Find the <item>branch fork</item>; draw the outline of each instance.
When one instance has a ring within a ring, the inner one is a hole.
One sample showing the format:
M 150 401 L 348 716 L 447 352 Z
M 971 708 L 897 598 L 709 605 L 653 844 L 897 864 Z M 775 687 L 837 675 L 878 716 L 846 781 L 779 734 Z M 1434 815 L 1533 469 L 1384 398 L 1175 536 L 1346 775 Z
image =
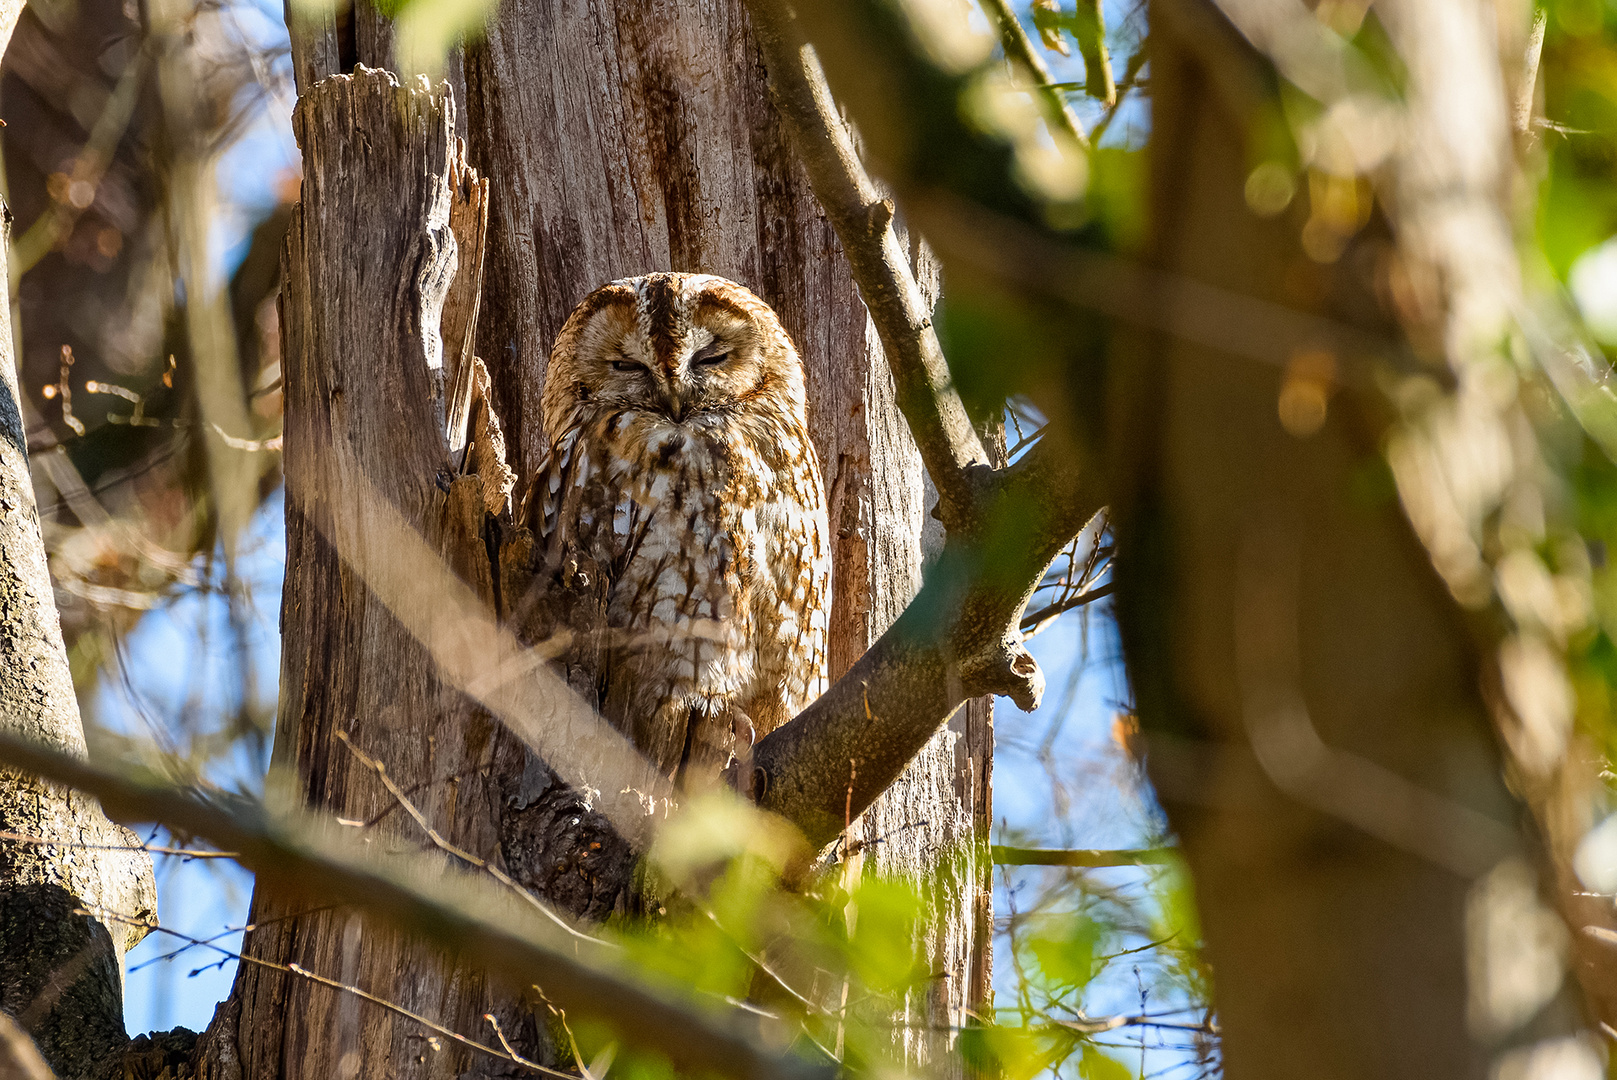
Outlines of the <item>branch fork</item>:
M 933 513 L 947 529 L 946 548 L 918 594 L 898 620 L 826 694 L 753 748 L 753 767 L 764 775 L 753 787 L 760 806 L 789 818 L 816 844 L 827 843 L 889 785 L 964 700 L 987 694 L 1007 696 L 1025 711 L 1038 707 L 1044 688 L 1044 675 L 1024 645 L 1019 623 L 1027 603 L 1050 563 L 1101 507 L 1069 454 L 1049 443 L 1036 446 L 1014 466 L 996 470 L 955 388 L 931 317 L 893 224 L 895 208 L 864 170 L 813 49 L 803 42 L 785 0 L 748 0 L 753 30 L 762 47 L 772 94 L 824 211 L 837 233 L 889 362 L 898 402 L 939 496 Z M 845 763 L 861 762 L 851 780 Z

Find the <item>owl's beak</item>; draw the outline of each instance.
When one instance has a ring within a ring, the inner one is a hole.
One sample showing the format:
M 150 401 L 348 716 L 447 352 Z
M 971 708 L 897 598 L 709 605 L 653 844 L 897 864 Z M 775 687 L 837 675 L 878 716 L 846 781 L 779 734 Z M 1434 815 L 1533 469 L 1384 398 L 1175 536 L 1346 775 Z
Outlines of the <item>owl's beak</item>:
M 665 386 L 663 394 L 663 402 L 667 415 L 676 423 L 681 423 L 691 411 L 691 404 L 689 399 L 681 395 L 680 389 L 677 385 L 670 383 Z

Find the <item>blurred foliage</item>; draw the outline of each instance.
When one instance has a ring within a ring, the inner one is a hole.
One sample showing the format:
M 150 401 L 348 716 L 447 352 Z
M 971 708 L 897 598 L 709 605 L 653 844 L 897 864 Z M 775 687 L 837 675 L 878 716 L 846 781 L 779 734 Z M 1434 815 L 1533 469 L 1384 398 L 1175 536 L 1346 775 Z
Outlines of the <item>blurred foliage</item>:
M 223 451 L 243 469 L 234 500 L 250 509 L 279 484 L 279 457 L 263 448 L 279 431 L 279 346 L 275 314 L 279 250 L 297 174 L 248 178 L 219 168 L 274 128 L 274 114 L 289 109 L 288 51 L 280 12 L 243 0 L 172 11 L 119 0 L 59 0 L 31 5 L 24 11 L 3 65 L 5 189 L 14 217 L 11 263 L 17 354 L 36 489 L 75 680 L 90 706 L 98 686 L 127 681 L 123 641 L 143 618 L 199 595 L 220 597 L 242 658 L 229 716 L 164 717 L 171 749 L 189 745 L 186 728 L 199 723 L 209 736 L 196 746 L 195 771 L 248 733 L 263 746 L 269 716 L 252 684 L 246 637 L 252 599 L 232 565 L 235 523 L 221 536 L 217 491 L 210 481 Z M 241 429 L 213 435 L 198 398 L 199 371 L 217 364 L 239 365 Z M 195 346 L 191 313 L 206 306 L 231 340 Z
M 1530 192 L 1524 200 L 1533 225 L 1536 245 L 1527 258 L 1530 278 L 1552 301 L 1570 294 L 1575 317 L 1589 332 L 1580 342 L 1575 326 L 1567 329 L 1573 345 L 1617 359 L 1611 327 L 1617 300 L 1617 142 L 1617 6 L 1600 0 L 1552 0 L 1542 5 L 1543 49 L 1528 149 Z M 1582 432 L 1556 402 L 1540 410 L 1543 444 L 1557 471 L 1551 490 L 1556 508 L 1553 526 L 1536 546 L 1537 564 L 1518 567 L 1518 578 L 1534 577 L 1557 594 L 1548 606 L 1564 615 L 1569 635 L 1567 650 L 1580 731 L 1600 749 L 1611 781 L 1610 761 L 1617 760 L 1617 575 L 1611 562 L 1617 539 L 1617 470 L 1611 445 L 1602 445 L 1595 425 Z M 1602 408 L 1612 410 L 1608 392 Z M 1617 798 L 1607 794 L 1608 810 Z
M 695 805 L 666 828 L 651 856 L 665 879 L 664 906 L 654 919 L 617 918 L 605 929 L 640 974 L 698 1005 L 747 1002 L 767 1042 L 792 1049 L 812 1061 L 833 1059 L 861 1072 L 885 1072 L 902 1066 L 921 1033 L 902 1027 L 931 983 L 943 977 L 920 951 L 932 912 L 927 884 L 860 875 L 851 863 L 836 861 L 820 866 L 807 889 L 783 885 L 783 856 L 791 848 L 758 831 L 756 819 L 716 799 Z M 1004 994 L 994 1016 L 978 1017 L 960 1031 L 958 1048 L 975 1067 L 1013 1079 L 1045 1073 L 1089 1079 L 1136 1076 L 1123 1057 L 1149 1061 L 1149 1072 L 1195 1065 L 1190 1076 L 1216 1074 L 1217 1050 L 1188 874 L 1174 863 L 1120 885 L 1069 871 L 1045 869 L 1036 907 L 1001 920 L 1012 975 L 998 980 Z M 610 1063 L 614 1075 L 650 1079 L 675 1075 L 668 1060 L 620 1051 L 613 1031 L 590 1023 L 572 1025 L 563 1013 L 540 1003 L 560 1044 L 599 1077 L 600 1062 Z M 1118 1017 L 1086 1011 L 1092 989 L 1114 998 L 1117 985 L 1125 985 L 1139 1015 Z
M 1578 257 L 1617 234 L 1617 9 L 1601 0 L 1556 0 L 1545 5 L 1547 23 L 1544 36 L 1541 85 L 1542 115 L 1537 125 L 1542 146 L 1541 187 L 1537 200 L 1538 235 L 1545 258 L 1563 282 Z

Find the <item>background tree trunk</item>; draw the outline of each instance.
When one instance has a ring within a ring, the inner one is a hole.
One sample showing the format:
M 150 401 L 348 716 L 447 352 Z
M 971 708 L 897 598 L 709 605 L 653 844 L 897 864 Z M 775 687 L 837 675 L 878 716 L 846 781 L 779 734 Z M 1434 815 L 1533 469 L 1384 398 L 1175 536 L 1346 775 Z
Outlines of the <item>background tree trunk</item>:
M 1498 1045 L 1576 1030 L 1576 1009 L 1561 988 L 1553 915 L 1542 906 L 1481 687 L 1488 662 L 1406 517 L 1382 453 L 1389 422 L 1356 387 L 1370 380 L 1353 351 L 1327 339 L 1293 342 L 1287 364 L 1271 366 L 1165 335 L 1127 344 L 1117 417 L 1118 609 L 1133 684 L 1149 741 L 1149 769 L 1195 875 L 1229 1076 L 1257 1080 L 1295 1076 L 1302 1062 L 1312 1077 L 1484 1077 Z M 1410 254 L 1378 218 L 1332 263 L 1309 258 L 1299 241 L 1310 207 L 1301 195 L 1285 215 L 1264 219 L 1249 210 L 1244 191 L 1259 152 L 1249 141 L 1274 99 L 1247 74 L 1272 70 L 1211 4 L 1163 2 L 1152 6 L 1153 258 L 1165 272 L 1333 319 L 1324 325 L 1400 340 L 1405 330 L 1375 292 L 1370 268 Z M 1468 45 L 1444 36 L 1444 50 Z
M 75 847 L 0 841 L 0 1005 L 33 1037 L 47 1063 L 64 1080 L 105 1075 L 117 1070 L 127 1039 L 122 1018 L 123 954 L 145 935 L 146 928 L 75 912 L 97 908 L 144 920 L 156 916 L 156 893 L 150 857 L 142 851 L 116 852 L 104 847 L 140 843 L 129 831 L 112 824 L 92 797 L 41 780 L 8 772 L 0 776 L 0 830 Z M 86 745 L 59 622 L 28 465 L 27 442 L 14 359 L 10 304 L 0 305 L 0 730 L 82 757 Z M 10 38 L 23 4 L 0 4 L 0 52 Z M 10 245 L 10 211 L 0 207 L 0 279 Z
M 447 278 L 423 270 L 441 256 L 442 203 L 452 183 L 450 124 L 465 138 L 465 156 L 489 182 L 487 247 L 477 337 L 516 475 L 529 476 L 545 444 L 538 405 L 549 345 L 569 310 L 600 282 L 661 269 L 711 272 L 743 282 L 775 307 L 807 363 L 810 418 L 827 481 L 835 545 L 830 674 L 837 677 L 893 619 L 919 586 L 928 504 L 919 458 L 893 399 L 892 381 L 846 266 L 773 111 L 741 2 L 572 6 L 520 1 L 503 4 L 485 38 L 449 63 L 455 118 L 423 90 L 395 88 L 376 73 L 333 79 L 358 64 L 392 67 L 391 28 L 369 7 L 356 5 L 351 25 L 293 29 L 305 195 L 289 239 L 284 304 L 289 556 L 283 607 L 283 693 L 275 756 L 297 772 L 299 796 L 355 821 L 387 814 L 389 797 L 333 737 L 339 729 L 382 762 L 442 833 L 578 915 L 600 918 L 616 904 L 623 881 L 549 872 L 547 856 L 601 826 L 510 737 L 439 685 L 424 654 L 350 572 L 311 515 L 363 545 L 352 499 L 312 486 L 340 444 L 377 489 L 492 602 L 481 520 L 463 479 L 443 487 L 442 382 L 421 339 L 434 333 Z M 989 945 L 987 838 L 991 721 L 987 702 L 971 702 L 849 836 L 876 871 L 923 877 L 936 907 L 924 946 L 936 976 L 915 989 L 894 1039 L 907 1062 L 932 1061 L 986 994 Z M 270 1077 L 499 1075 L 504 1064 L 429 1044 L 419 1028 L 369 1004 L 256 965 L 245 965 L 207 1040 L 208 1076 Z M 543 1039 L 516 996 L 337 911 L 290 916 L 260 896 L 246 953 L 348 982 L 491 1042 L 480 1014 L 494 1010 L 519 1048 L 544 1057 Z M 397 832 L 396 811 L 377 830 Z

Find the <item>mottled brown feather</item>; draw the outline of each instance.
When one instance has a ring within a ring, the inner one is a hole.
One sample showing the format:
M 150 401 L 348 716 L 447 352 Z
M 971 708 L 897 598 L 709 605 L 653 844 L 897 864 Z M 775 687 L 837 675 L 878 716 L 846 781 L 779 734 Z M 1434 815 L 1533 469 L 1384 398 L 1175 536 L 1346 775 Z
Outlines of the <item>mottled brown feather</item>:
M 700 275 L 654 274 L 611 283 L 590 294 L 569 317 L 555 343 L 542 402 L 551 451 L 532 483 L 527 518 L 536 535 L 538 556 L 555 573 L 573 553 L 608 569 L 607 614 L 611 632 L 602 711 L 667 773 L 689 784 L 710 782 L 743 740 L 763 735 L 794 715 L 824 688 L 831 562 L 823 483 L 806 424 L 803 365 L 769 305 L 732 281 Z M 704 346 L 721 337 L 727 347 L 713 364 L 692 362 Z

